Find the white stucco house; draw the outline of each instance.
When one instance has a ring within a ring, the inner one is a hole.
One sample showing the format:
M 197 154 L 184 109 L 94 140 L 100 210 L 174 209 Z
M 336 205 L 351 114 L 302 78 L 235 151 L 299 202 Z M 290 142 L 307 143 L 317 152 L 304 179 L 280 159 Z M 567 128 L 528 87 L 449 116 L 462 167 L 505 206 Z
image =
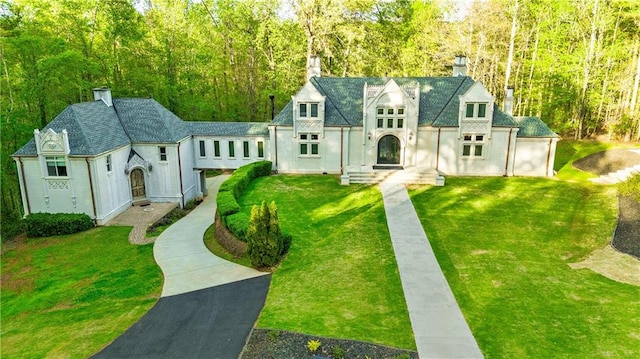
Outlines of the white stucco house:
M 204 171 L 208 169 L 234 169 L 251 162 L 262 160 L 272 160 L 274 170 L 283 173 L 320 173 L 341 174 L 341 183 L 374 182 L 390 174 L 405 173 L 405 181 L 443 185 L 445 176 L 552 176 L 556 144 L 560 138 L 537 117 L 515 117 L 511 115 L 512 91 L 504 101 L 506 110 L 499 109 L 494 98 L 482 84 L 465 75 L 465 58 L 457 56 L 452 77 L 378 78 L 345 78 L 321 77 L 319 62 L 315 58 L 308 70 L 308 81 L 271 122 L 185 122 L 152 99 L 112 99 L 109 88 L 94 89 L 95 101 L 70 105 L 42 130 L 35 130 L 33 139 L 12 155 L 17 165 L 25 214 L 40 212 L 65 212 L 86 213 L 102 225 L 132 205 L 141 202 L 175 202 L 182 206 L 191 199 L 205 194 Z

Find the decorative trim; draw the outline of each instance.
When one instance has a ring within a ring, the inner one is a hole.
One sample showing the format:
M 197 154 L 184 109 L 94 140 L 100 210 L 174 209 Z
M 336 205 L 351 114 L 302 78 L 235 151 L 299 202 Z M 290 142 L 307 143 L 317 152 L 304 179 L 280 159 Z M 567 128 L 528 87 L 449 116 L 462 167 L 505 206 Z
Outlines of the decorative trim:
M 46 180 L 48 187 L 48 189 L 57 190 L 69 190 L 70 188 L 69 184 L 69 180 L 56 180 L 48 179 Z

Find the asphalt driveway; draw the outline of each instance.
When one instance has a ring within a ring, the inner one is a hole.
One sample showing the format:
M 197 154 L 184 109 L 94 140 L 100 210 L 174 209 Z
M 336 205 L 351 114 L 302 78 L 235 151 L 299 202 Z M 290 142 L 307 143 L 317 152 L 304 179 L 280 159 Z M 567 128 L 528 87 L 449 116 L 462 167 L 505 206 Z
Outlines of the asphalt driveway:
M 226 359 L 237 358 L 241 352 L 260 312 L 264 305 L 270 282 L 270 274 L 174 296 L 162 297 L 150 311 L 122 335 L 92 358 L 217 358 Z

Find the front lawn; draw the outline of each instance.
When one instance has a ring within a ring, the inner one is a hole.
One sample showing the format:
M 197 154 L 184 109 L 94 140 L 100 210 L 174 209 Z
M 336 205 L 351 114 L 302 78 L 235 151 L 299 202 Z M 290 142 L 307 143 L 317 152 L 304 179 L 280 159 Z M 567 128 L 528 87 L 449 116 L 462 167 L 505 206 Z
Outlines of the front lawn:
M 277 175 L 255 179 L 239 201 L 242 209 L 248 216 L 252 205 L 274 200 L 278 206 L 281 228 L 293 235 L 292 247 L 286 258 L 274 273 L 266 304 L 258 323 L 258 327 L 299 332 L 313 335 L 366 341 L 401 348 L 415 350 L 415 344 L 387 226 L 381 195 L 377 187 L 361 185 L 340 186 L 336 176 L 285 176 Z
M 583 260 L 590 253 L 607 245 L 611 239 L 616 221 L 616 186 L 600 186 L 581 181 L 572 183 L 545 178 L 459 178 L 449 177 L 445 187 L 415 187 L 410 192 L 414 204 L 441 267 L 486 358 L 623 358 L 640 357 L 640 287 L 618 283 L 586 269 L 574 270 L 568 264 Z
M 1 319 L 2 323 L 1 344 L 3 358 L 42 358 L 46 357 L 85 358 L 95 353 L 121 334 L 151 308 L 159 298 L 162 282 L 161 271 L 154 261 L 152 245 L 139 246 L 131 245 L 128 240 L 129 227 L 101 227 L 72 235 L 29 239 L 25 241 L 2 243 L 1 285 L 2 308 Z

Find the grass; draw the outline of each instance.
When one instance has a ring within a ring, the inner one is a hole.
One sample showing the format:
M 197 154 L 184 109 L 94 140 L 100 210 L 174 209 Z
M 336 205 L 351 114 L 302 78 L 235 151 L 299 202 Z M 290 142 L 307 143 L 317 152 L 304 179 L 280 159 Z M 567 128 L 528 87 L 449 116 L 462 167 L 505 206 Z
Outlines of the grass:
M 246 256 L 238 257 L 228 251 L 218 243 L 215 237 L 215 225 L 211 225 L 206 231 L 204 237 L 204 243 L 207 248 L 214 254 L 219 257 L 232 262 L 248 267 L 252 267 L 250 259 Z
M 589 178 L 598 176 L 575 169 L 572 165 L 574 161 L 592 154 L 614 148 L 625 148 L 638 147 L 638 144 L 622 144 L 611 142 L 586 141 L 561 141 L 557 143 L 556 156 L 554 164 L 554 169 L 557 173 L 557 178 L 561 180 L 574 181 L 585 181 Z
M 340 186 L 336 176 L 270 176 L 254 180 L 240 200 L 243 210 L 249 211 L 252 205 L 274 200 L 278 206 L 281 228 L 293 235 L 292 246 L 286 258 L 272 276 L 272 282 L 265 307 L 258 321 L 258 327 L 299 332 L 328 337 L 362 340 L 404 349 L 416 349 L 386 222 L 381 195 L 377 187 L 360 185 Z
M 94 354 L 121 334 L 151 308 L 159 297 L 162 283 L 161 272 L 153 260 L 152 245 L 136 246 L 129 244 L 128 237 L 131 227 L 101 227 L 72 235 L 30 239 L 2 244 L 2 314 L 2 327 L 1 344 L 3 357 L 41 358 L 46 357 L 82 358 Z

